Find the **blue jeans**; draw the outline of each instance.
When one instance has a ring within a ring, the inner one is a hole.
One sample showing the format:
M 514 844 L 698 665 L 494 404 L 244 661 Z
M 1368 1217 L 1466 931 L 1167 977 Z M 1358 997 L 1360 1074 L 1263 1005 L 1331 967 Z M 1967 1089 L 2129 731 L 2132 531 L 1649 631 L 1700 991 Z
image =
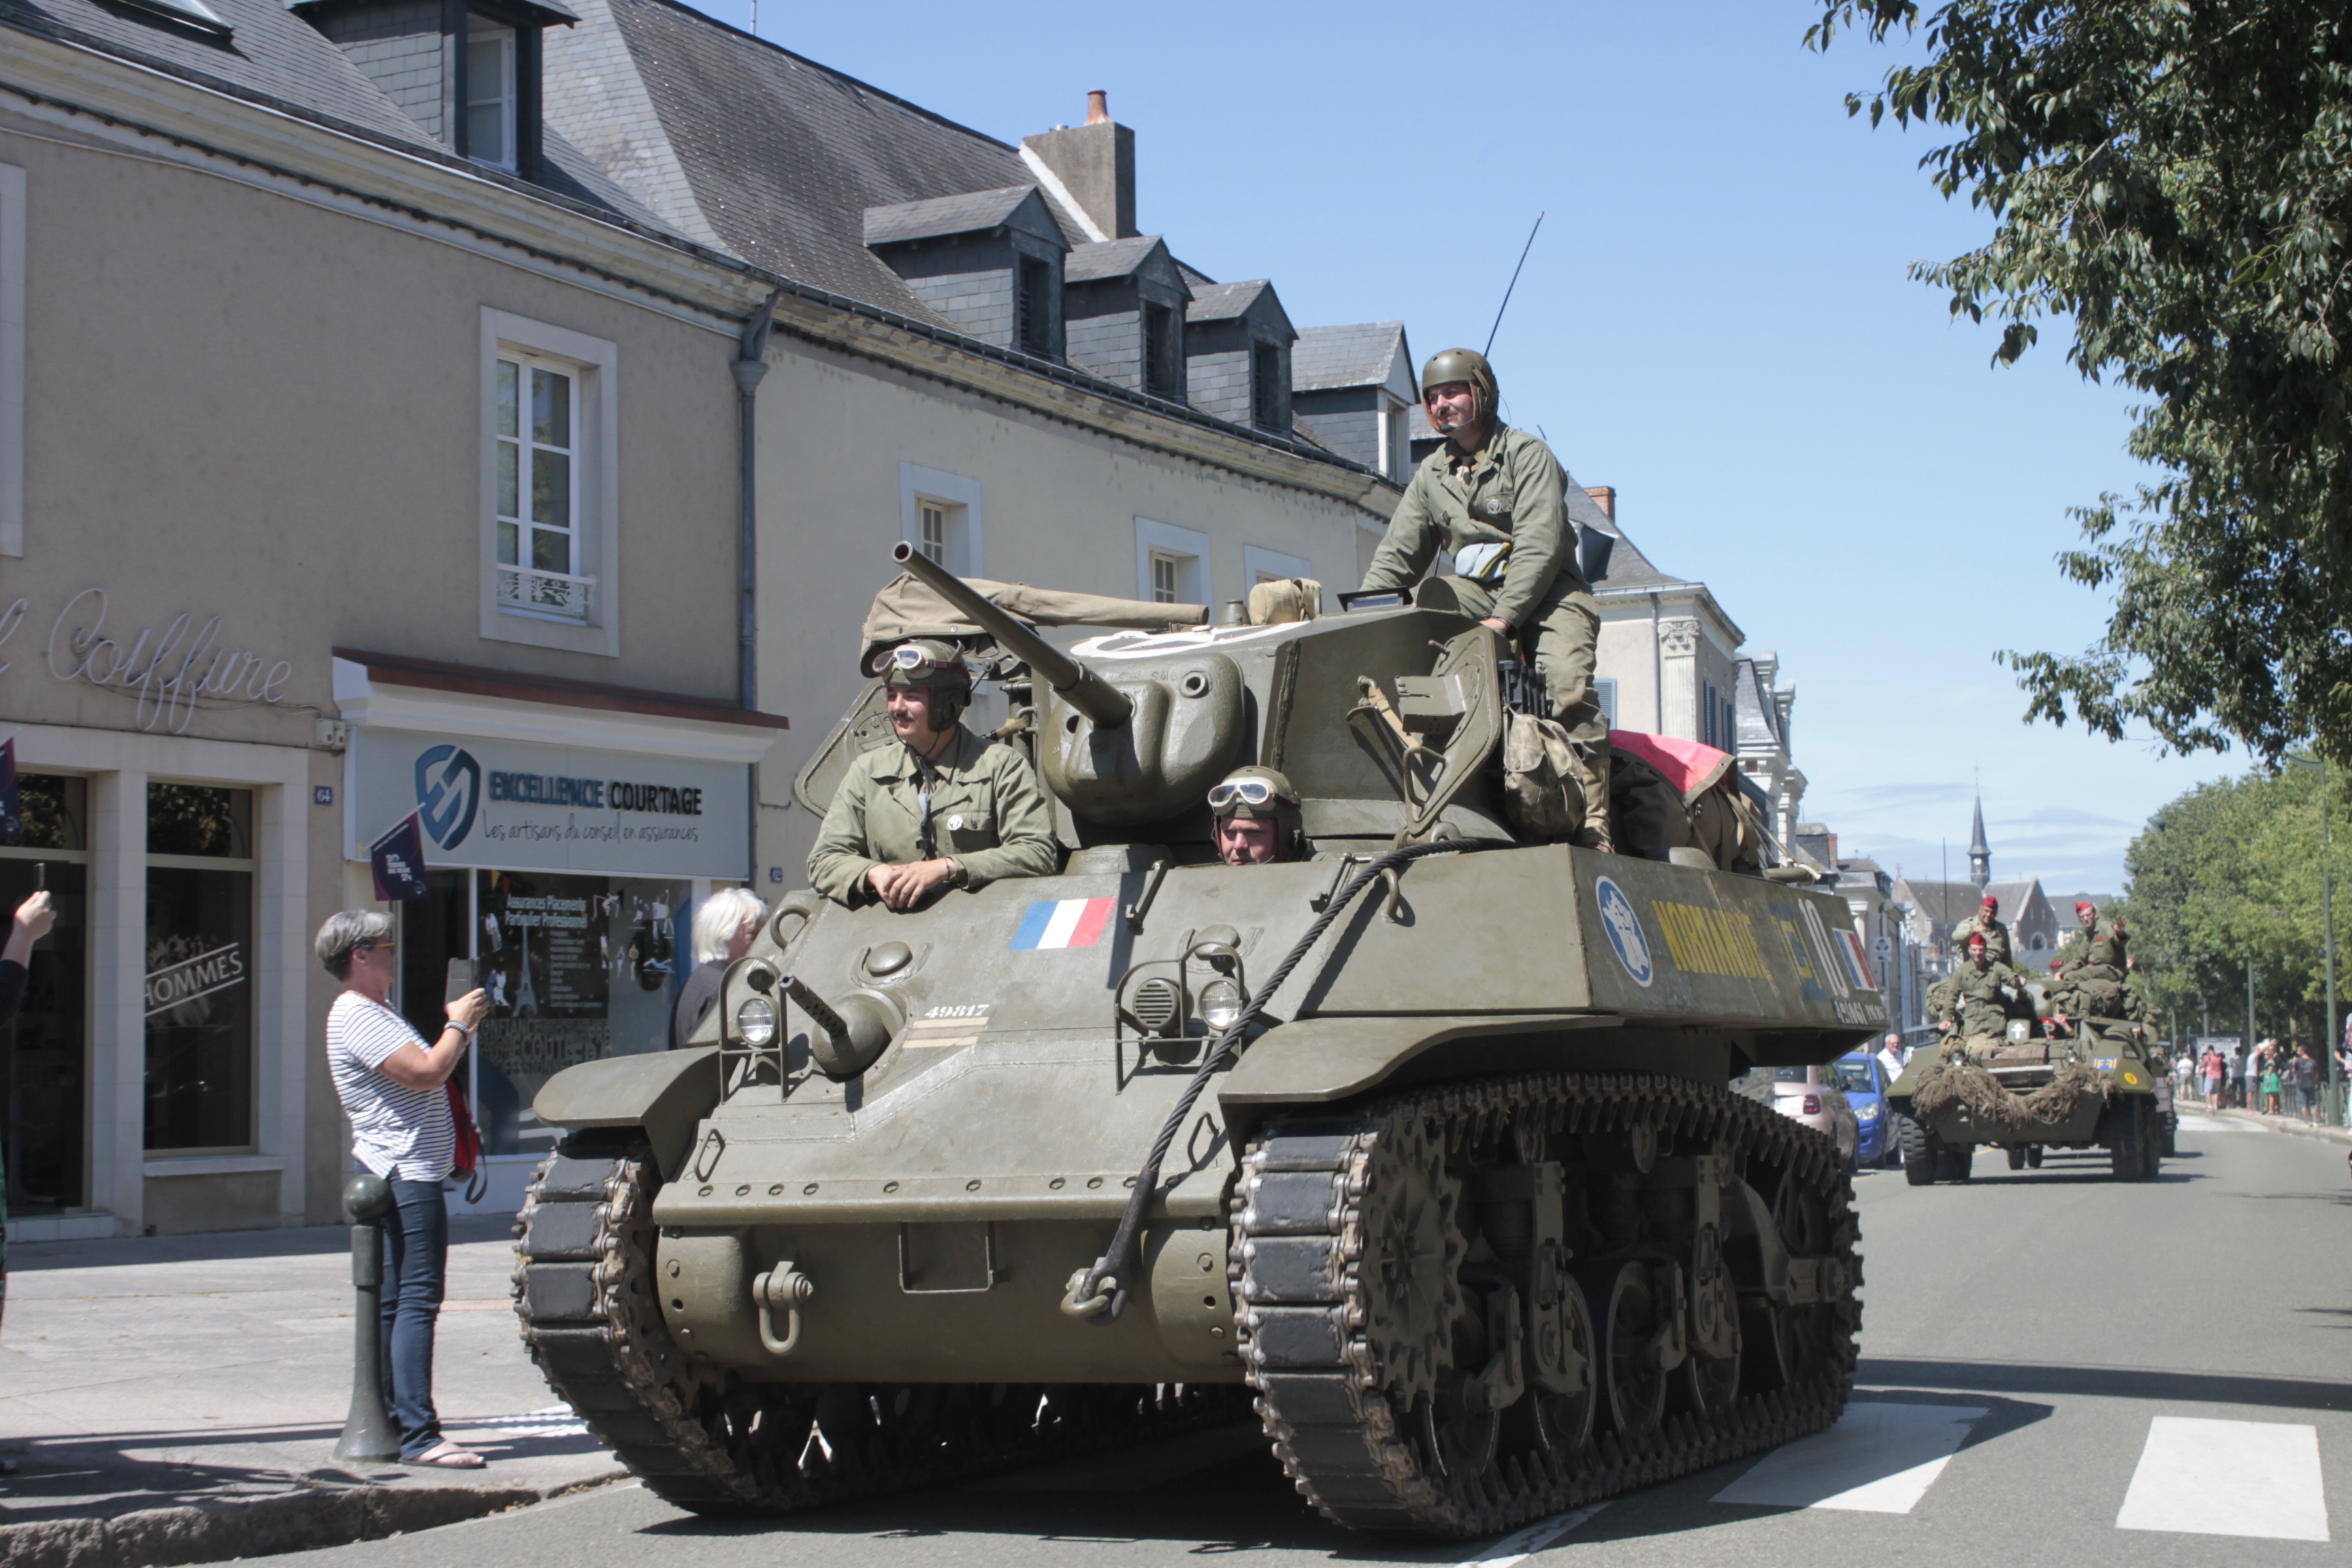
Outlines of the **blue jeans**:
M 390 1180 L 395 1208 L 382 1226 L 383 1276 L 381 1294 L 383 1383 L 393 1417 L 401 1436 L 401 1458 L 412 1460 L 441 1442 L 440 1423 L 431 1396 L 436 1323 L 445 1292 L 447 1243 L 447 1214 L 441 1183 Z

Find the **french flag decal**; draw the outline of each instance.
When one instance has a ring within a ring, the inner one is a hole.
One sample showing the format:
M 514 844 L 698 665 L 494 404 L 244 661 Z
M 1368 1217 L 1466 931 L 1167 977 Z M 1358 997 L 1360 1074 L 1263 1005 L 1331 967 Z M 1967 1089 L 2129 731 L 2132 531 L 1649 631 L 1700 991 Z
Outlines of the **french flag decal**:
M 1011 942 L 1011 951 L 1094 947 L 1108 925 L 1116 900 L 1108 898 L 1031 902 Z
M 1876 988 L 1857 934 L 1850 927 L 1836 927 L 1835 934 L 1841 941 L 1840 952 L 1853 982 L 1859 989 L 1874 991 Z

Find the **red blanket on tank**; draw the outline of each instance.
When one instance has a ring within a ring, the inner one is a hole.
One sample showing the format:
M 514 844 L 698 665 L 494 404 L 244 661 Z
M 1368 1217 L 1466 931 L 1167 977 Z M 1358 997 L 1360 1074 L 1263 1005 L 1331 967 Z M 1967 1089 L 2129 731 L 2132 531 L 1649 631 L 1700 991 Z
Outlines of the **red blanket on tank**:
M 1686 805 L 1724 778 L 1731 768 L 1734 759 L 1723 751 L 1698 742 L 1664 735 L 1613 730 L 1608 733 L 1612 751 L 1636 755 L 1659 772 L 1681 795 Z

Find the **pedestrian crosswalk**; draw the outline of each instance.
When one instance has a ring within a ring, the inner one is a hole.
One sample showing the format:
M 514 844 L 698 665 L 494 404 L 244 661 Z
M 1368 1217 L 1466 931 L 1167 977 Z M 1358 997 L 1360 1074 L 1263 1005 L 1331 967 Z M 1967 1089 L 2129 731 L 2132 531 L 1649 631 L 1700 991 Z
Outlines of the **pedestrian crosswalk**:
M 2330 1537 L 2316 1427 L 2309 1424 L 2154 1416 L 2115 1522 L 2117 1529 L 2326 1542 Z M 1980 1406 L 1863 1401 L 1852 1405 L 1835 1427 L 1770 1452 L 1711 1498 L 1717 1504 L 1906 1514 L 1927 1496 L 1989 1411 Z

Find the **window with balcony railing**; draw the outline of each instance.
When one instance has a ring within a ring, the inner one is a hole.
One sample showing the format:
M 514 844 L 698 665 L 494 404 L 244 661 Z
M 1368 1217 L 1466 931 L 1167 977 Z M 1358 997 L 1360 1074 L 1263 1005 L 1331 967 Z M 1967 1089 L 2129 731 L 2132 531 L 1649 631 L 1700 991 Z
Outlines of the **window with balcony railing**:
M 576 482 L 579 445 L 578 375 L 572 368 L 518 355 L 501 355 L 496 365 L 497 517 L 499 572 L 496 596 L 500 609 L 585 624 L 592 615 L 594 578 L 578 574 L 580 523 Z

